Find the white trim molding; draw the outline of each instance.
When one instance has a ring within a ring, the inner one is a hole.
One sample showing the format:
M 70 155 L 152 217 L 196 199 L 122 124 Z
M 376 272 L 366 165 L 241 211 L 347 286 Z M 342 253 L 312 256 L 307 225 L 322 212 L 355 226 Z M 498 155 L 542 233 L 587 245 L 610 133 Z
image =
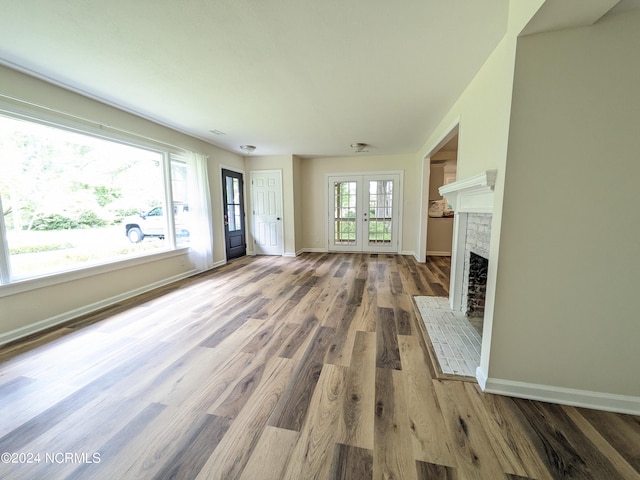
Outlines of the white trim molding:
M 489 393 L 553 403 L 634 415 L 640 415 L 640 397 L 621 395 L 537 384 L 485 377 L 479 367 L 476 372 L 476 377 L 481 388 L 485 393 Z
M 328 253 L 328 249 L 323 247 L 319 248 L 315 248 L 309 247 L 307 248 L 303 248 L 302 251 L 304 253 Z
M 492 213 L 493 209 L 493 196 L 497 172 L 496 170 L 487 170 L 477 175 L 442 186 L 438 189 L 440 194 L 445 197 L 455 213 Z
M 476 379 L 482 391 L 485 392 L 486 390 L 487 377 L 485 372 L 484 371 L 479 365 L 476 369 Z

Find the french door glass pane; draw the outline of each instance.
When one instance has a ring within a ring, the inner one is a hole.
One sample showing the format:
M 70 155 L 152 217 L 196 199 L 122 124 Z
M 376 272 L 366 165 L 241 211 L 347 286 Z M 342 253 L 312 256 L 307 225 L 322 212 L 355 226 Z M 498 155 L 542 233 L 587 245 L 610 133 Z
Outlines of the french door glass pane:
M 382 244 L 390 244 L 392 235 L 392 224 L 393 220 L 392 216 L 393 208 L 393 180 L 369 180 L 369 232 L 368 237 L 369 243 Z
M 354 180 L 344 182 L 334 182 L 335 208 L 334 214 L 335 228 L 335 243 L 342 245 L 351 245 L 356 243 L 357 239 L 356 225 L 357 207 L 357 184 Z

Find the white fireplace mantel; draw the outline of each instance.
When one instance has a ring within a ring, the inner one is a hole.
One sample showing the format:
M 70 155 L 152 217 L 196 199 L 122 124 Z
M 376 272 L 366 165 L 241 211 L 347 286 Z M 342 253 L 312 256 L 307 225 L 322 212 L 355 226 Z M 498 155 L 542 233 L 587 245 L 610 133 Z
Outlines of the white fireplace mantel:
M 477 175 L 461 180 L 450 183 L 439 188 L 440 195 L 444 196 L 453 209 L 456 213 L 493 213 L 494 189 L 497 172 L 496 170 L 487 170 Z
M 496 170 L 487 170 L 477 175 L 445 185 L 439 188 L 440 195 L 444 196 L 455 212 L 452 248 L 452 256 L 449 299 L 452 310 L 459 311 L 466 307 L 466 294 L 463 287 L 464 283 L 465 254 L 468 220 L 469 214 L 492 214 L 494 209 L 494 190 L 497 172 Z

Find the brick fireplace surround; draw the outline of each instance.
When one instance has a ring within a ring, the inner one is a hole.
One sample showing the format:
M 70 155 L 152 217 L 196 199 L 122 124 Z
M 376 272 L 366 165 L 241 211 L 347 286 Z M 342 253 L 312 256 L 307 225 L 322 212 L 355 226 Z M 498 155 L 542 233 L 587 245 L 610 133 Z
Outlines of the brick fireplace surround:
M 469 213 L 467 219 L 466 240 L 465 245 L 462 296 L 463 294 L 462 307 L 468 317 L 483 317 L 485 298 L 491 230 L 492 214 Z

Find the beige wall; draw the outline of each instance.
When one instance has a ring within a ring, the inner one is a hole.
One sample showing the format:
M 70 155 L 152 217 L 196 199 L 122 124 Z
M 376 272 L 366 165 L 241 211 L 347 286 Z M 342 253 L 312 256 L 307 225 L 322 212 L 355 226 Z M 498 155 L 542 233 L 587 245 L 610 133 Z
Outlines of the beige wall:
M 11 338 L 11 332 L 21 329 L 21 333 L 29 333 L 29 328 L 39 322 L 41 326 L 51 319 L 62 320 L 81 312 L 89 306 L 99 304 L 110 298 L 125 296 L 131 292 L 143 290 L 147 287 L 192 272 L 194 267 L 187 255 L 181 255 L 119 270 L 90 276 L 82 279 L 11 295 L 0 296 L 0 341 Z M 199 140 L 114 108 L 7 68 L 0 66 L 0 95 L 25 101 L 80 117 L 146 138 L 208 155 L 209 178 L 211 191 L 214 233 L 214 262 L 224 262 L 225 258 L 222 222 L 220 164 L 244 168 L 243 157 L 222 150 Z
M 417 173 L 417 167 L 414 155 L 386 155 L 379 156 L 341 157 L 302 159 L 301 164 L 301 195 L 303 224 L 304 228 L 303 237 L 303 248 L 317 250 L 326 250 L 328 245 L 327 220 L 327 211 L 328 205 L 326 175 L 332 173 L 378 172 L 379 171 L 400 170 L 404 171 L 403 192 L 404 190 L 402 236 L 403 242 L 401 246 L 402 251 L 411 255 L 416 250 L 417 222 L 419 199 L 419 181 Z
M 518 45 L 500 248 L 489 376 L 500 379 L 623 395 L 640 396 L 638 377 L 640 324 L 634 299 L 638 296 L 640 261 L 640 175 L 638 122 L 640 113 L 638 46 L 640 42 L 640 13 L 630 13 L 609 18 L 594 26 L 521 38 Z
M 293 158 L 293 176 L 294 198 L 294 211 L 295 233 L 295 250 L 296 254 L 301 253 L 304 248 L 303 240 L 304 226 L 304 218 L 302 206 L 302 200 L 303 196 L 302 187 L 302 158 L 295 156 Z
M 453 218 L 443 218 L 445 217 L 436 218 L 428 217 L 428 224 L 427 247 L 427 255 L 435 255 L 450 256 L 452 252 L 453 224 Z

